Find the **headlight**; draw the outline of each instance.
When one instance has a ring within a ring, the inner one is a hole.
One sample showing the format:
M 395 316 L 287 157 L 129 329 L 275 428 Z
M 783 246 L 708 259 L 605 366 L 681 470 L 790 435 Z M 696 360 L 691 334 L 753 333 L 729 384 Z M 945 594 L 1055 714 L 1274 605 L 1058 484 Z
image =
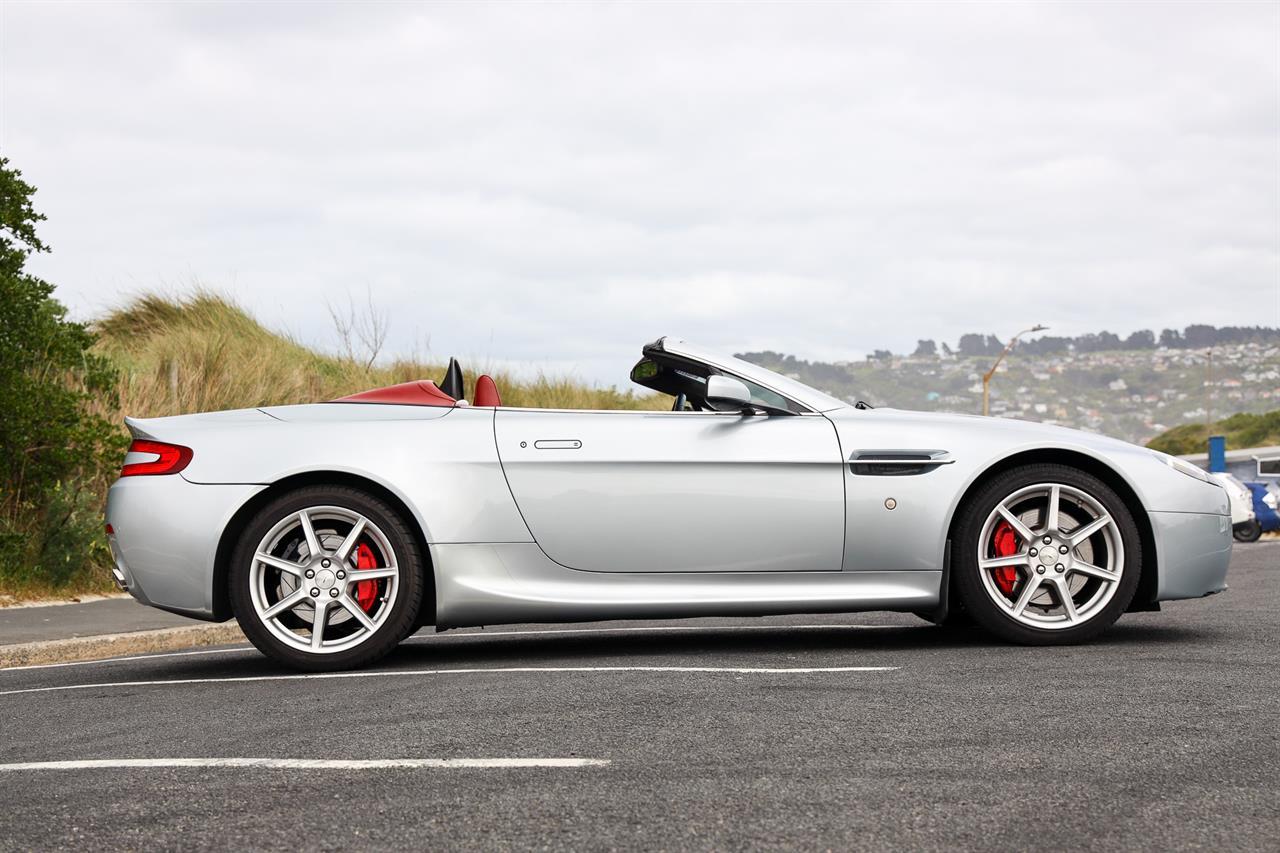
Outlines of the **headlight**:
M 1211 485 L 1222 486 L 1217 481 L 1210 477 L 1208 473 L 1197 466 L 1179 458 L 1166 454 L 1157 452 L 1157 456 L 1161 458 L 1168 466 L 1179 472 Z

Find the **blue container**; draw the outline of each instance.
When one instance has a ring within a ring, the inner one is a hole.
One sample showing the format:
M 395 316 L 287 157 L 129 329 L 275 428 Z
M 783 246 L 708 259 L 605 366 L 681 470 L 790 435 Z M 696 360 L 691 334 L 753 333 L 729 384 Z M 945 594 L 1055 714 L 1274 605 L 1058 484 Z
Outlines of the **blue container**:
M 1209 472 L 1224 472 L 1227 470 L 1225 457 L 1226 443 L 1224 436 L 1209 436 L 1208 442 Z

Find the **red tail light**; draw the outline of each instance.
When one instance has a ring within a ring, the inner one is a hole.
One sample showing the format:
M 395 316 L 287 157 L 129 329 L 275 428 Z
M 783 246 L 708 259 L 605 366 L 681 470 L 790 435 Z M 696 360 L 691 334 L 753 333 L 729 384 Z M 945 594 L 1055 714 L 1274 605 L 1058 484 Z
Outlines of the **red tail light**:
M 189 447 L 148 440 L 139 439 L 132 442 L 129 448 L 129 453 L 154 454 L 159 457 L 154 460 L 125 464 L 120 473 L 120 477 L 144 475 L 158 475 L 175 474 L 186 468 L 193 456 L 193 452 Z

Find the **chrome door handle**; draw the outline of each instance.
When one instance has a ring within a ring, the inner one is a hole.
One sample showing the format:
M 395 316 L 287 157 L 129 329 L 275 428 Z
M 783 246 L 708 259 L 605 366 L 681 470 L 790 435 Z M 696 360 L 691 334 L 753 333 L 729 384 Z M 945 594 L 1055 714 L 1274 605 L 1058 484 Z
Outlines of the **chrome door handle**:
M 535 449 L 548 450 L 557 450 L 580 449 L 582 446 L 582 441 L 574 439 L 563 439 L 549 440 L 535 440 L 534 445 Z

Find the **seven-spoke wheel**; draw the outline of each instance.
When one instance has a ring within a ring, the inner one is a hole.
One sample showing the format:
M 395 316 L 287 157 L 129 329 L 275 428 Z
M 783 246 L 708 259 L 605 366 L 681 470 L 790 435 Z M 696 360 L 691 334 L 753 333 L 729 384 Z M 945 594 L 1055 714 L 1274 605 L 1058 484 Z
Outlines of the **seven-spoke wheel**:
M 313 669 L 327 669 L 364 664 L 388 652 L 412 627 L 422 596 L 421 569 L 414 542 L 398 515 L 378 499 L 351 489 L 310 486 L 270 503 L 243 535 L 231 575 L 233 608 L 247 636 L 264 652 L 288 664 Z
M 958 529 L 957 587 L 965 607 L 981 625 L 1007 638 L 1030 643 L 1077 642 L 1092 636 L 1115 620 L 1133 597 L 1140 569 L 1137 533 L 1131 514 L 1113 490 L 1093 476 L 1067 466 L 1039 465 L 1013 469 L 995 477 L 966 509 Z

